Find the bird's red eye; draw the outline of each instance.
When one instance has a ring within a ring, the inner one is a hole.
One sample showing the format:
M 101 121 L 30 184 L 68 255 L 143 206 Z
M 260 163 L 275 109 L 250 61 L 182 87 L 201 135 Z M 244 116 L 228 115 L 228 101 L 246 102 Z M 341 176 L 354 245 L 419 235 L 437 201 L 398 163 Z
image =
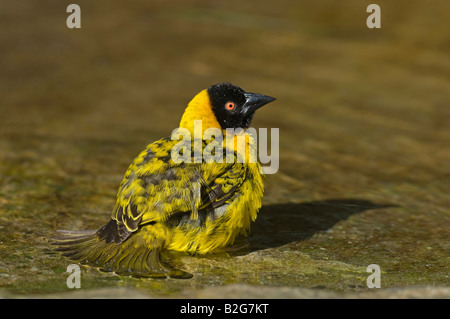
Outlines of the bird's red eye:
M 235 107 L 236 106 L 234 102 L 228 102 L 225 104 L 225 108 L 228 110 L 233 110 Z

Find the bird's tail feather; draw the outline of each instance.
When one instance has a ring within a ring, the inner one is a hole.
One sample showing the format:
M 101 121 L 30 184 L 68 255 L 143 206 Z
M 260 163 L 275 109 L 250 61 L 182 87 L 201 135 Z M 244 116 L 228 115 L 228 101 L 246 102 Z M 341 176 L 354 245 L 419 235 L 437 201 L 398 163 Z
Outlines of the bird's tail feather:
M 137 277 L 166 278 L 167 276 L 175 278 L 189 278 L 193 275 L 177 269 L 160 260 L 160 252 L 162 245 L 155 247 L 148 247 L 142 239 L 139 234 L 133 234 L 126 240 L 119 244 L 113 242 L 108 244 L 104 239 L 99 238 L 97 231 L 57 231 L 62 235 L 52 238 L 53 245 L 57 246 L 56 250 L 61 252 L 63 256 L 67 257 L 78 262 L 99 268 L 103 271 L 112 271 L 119 275 L 129 275 Z

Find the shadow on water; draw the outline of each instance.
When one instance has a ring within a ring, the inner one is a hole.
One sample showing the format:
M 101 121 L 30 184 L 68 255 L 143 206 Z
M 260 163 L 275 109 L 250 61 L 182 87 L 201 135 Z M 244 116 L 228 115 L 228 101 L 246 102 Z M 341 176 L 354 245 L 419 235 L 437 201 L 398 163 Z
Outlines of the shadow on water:
M 396 207 L 396 205 L 374 203 L 370 201 L 362 199 L 329 199 L 331 200 L 316 201 L 300 203 L 295 203 L 275 204 L 263 206 L 259 214 L 256 222 L 252 224 L 252 235 L 244 241 L 249 245 L 242 250 L 235 252 L 238 254 L 247 253 L 258 250 L 277 247 L 294 242 L 297 242 L 311 238 L 316 233 L 330 229 L 339 222 L 347 219 L 353 215 L 361 213 L 368 210 L 391 207 Z

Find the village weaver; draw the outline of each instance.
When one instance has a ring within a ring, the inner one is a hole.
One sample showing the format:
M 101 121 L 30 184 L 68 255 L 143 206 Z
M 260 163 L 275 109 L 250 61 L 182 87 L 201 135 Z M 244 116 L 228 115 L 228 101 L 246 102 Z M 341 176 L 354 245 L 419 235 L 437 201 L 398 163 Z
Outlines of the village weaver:
M 175 162 L 171 155 L 172 150 L 179 141 L 167 137 L 150 144 L 140 153 L 129 167 L 119 187 L 116 203 L 111 215 L 111 220 L 97 231 L 61 231 L 62 235 L 54 238 L 58 250 L 68 257 L 81 263 L 117 273 L 141 277 L 161 277 L 188 278 L 193 276 L 180 270 L 161 260 L 160 255 L 161 250 L 171 250 L 187 252 L 193 254 L 205 254 L 231 245 L 239 234 L 248 235 L 250 228 L 250 222 L 255 220 L 262 203 L 264 185 L 260 162 L 250 162 L 248 156 L 239 162 L 236 146 L 232 145 L 232 161 L 208 162 L 204 160 Z M 209 128 L 216 128 L 226 135 L 228 129 L 242 128 L 245 134 L 257 109 L 275 99 L 265 95 L 246 92 L 239 87 L 228 83 L 221 83 L 201 91 L 189 102 L 181 119 L 179 127 L 188 130 L 194 137 L 194 121 L 202 121 L 202 132 Z M 252 139 L 246 138 L 245 147 L 251 147 Z M 230 147 L 227 143 L 224 148 L 223 159 Z M 203 148 L 212 140 L 201 140 Z

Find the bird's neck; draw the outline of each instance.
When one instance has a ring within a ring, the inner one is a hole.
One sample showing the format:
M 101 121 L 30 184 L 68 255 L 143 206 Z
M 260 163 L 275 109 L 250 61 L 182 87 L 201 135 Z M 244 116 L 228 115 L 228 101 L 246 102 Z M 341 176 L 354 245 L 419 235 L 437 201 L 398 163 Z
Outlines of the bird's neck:
M 189 103 L 181 119 L 179 127 L 188 129 L 193 137 L 194 133 L 201 133 L 197 131 L 199 130 L 200 128 L 202 136 L 205 131 L 209 128 L 216 128 L 221 130 L 220 124 L 218 122 L 212 110 L 210 101 L 209 96 L 206 89 L 196 95 Z M 198 130 L 195 132 L 194 128 L 195 121 L 202 121 L 201 122 L 201 127 L 199 126 L 199 122 L 195 122 L 198 124 L 195 127 Z
M 206 130 L 212 128 L 220 130 L 222 133 L 223 149 L 229 149 L 233 152 L 236 152 L 245 157 L 244 162 L 248 163 L 249 162 L 256 163 L 254 152 L 251 151 L 256 149 L 256 141 L 253 136 L 244 130 L 232 130 L 230 134 L 227 134 L 227 130 L 223 130 L 217 120 L 213 112 L 207 90 L 203 90 L 194 97 L 189 103 L 181 119 L 179 127 L 189 130 L 192 139 L 211 140 L 210 134 L 217 136 L 216 134 L 210 131 L 209 134 L 204 134 Z

